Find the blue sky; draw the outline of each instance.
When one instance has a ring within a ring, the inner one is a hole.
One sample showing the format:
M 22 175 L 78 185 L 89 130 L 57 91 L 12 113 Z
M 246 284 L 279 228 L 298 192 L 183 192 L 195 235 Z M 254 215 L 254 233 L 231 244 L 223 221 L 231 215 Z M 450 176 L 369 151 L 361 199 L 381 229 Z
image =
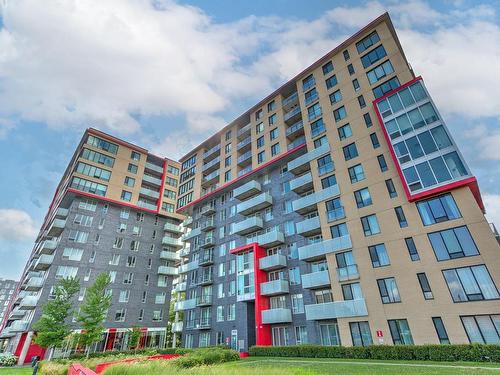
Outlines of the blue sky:
M 183 2 L 135 0 L 116 0 L 80 2 L 69 0 L 63 3 L 22 0 L 8 0 L 0 4 L 0 156 L 4 160 L 0 199 L 0 277 L 18 278 L 56 186 L 84 129 L 94 126 L 171 157 L 178 157 L 239 114 L 371 20 L 385 11 L 389 11 L 412 67 L 424 80 L 480 184 L 489 219 L 500 225 L 500 104 L 498 97 L 500 82 L 500 39 L 499 2 L 456 1 L 428 2 L 422 0 L 404 1 L 263 1 L 191 1 Z

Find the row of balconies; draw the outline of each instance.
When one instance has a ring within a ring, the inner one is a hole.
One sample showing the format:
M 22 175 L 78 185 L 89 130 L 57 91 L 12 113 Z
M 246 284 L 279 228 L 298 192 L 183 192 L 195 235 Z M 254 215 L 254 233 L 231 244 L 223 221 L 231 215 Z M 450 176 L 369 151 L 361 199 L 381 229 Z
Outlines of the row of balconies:
M 269 232 L 258 235 L 247 239 L 247 244 L 254 243 L 252 242 L 257 242 L 261 247 L 265 248 L 269 248 L 277 246 L 285 242 L 284 238 L 284 234 L 279 231 L 275 230 Z
M 340 190 L 337 184 L 329 187 L 319 191 L 302 197 L 293 201 L 292 202 L 293 211 L 303 214 L 316 209 L 317 208 L 317 204 L 328 199 L 330 199 L 340 195 Z
M 164 236 L 162 239 L 162 244 L 168 246 L 179 248 L 183 247 L 183 243 L 181 239 L 167 236 Z
M 218 168 L 220 163 L 220 156 L 217 156 L 216 158 L 208 162 L 202 166 L 202 172 L 209 172 L 214 169 Z
M 162 175 L 163 173 L 163 166 L 161 166 L 154 164 L 150 162 L 146 162 L 145 165 L 145 169 L 148 170 L 155 172 Z

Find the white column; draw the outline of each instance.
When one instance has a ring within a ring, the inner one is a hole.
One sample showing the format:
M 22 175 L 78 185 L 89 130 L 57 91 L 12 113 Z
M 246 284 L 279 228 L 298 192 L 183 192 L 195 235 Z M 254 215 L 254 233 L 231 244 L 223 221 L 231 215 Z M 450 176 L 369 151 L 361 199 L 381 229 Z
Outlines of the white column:
M 31 345 L 31 343 L 33 335 L 33 331 L 31 331 L 27 333 L 26 338 L 24 342 L 22 350 L 19 356 L 18 363 L 18 365 L 23 365 L 30 345 Z

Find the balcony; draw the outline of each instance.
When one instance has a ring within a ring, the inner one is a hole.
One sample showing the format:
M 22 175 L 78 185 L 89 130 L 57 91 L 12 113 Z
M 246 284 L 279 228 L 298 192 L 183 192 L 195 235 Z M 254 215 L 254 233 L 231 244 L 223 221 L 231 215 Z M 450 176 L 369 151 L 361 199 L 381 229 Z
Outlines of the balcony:
M 30 321 L 16 320 L 9 326 L 11 332 L 22 332 L 27 331 L 28 326 Z
M 54 219 L 47 232 L 47 236 L 52 237 L 59 236 L 62 232 L 64 229 L 66 222 L 66 220 L 62 219 L 56 219 L 58 218 Z
M 298 101 L 298 94 L 299 93 L 295 92 L 283 99 L 282 104 L 283 107 L 286 107 L 291 106 L 297 103 Z
M 214 229 L 215 227 L 215 222 L 213 218 L 213 217 L 208 219 L 202 223 L 200 229 L 205 232 L 205 231 L 209 231 Z
M 233 190 L 233 197 L 237 199 L 242 200 L 246 199 L 260 192 L 261 192 L 261 185 L 258 181 L 252 180 L 238 187 Z
M 156 191 L 143 187 L 141 187 L 140 192 L 141 195 L 154 199 L 158 199 L 160 195 L 158 191 Z
M 253 216 L 255 217 L 250 217 L 242 221 L 235 223 L 233 229 L 233 233 L 240 235 L 245 235 L 252 232 L 259 230 L 263 228 L 263 222 L 262 218 Z
M 359 274 L 357 264 L 353 264 L 345 267 L 337 268 L 337 273 L 338 279 L 340 282 L 359 279 Z
M 10 327 L 6 327 L 1 331 L 0 338 L 1 339 L 3 339 L 12 337 L 16 336 L 16 334 L 10 330 Z
M 257 242 L 261 247 L 265 248 L 269 248 L 274 247 L 280 244 L 284 243 L 284 235 L 282 232 L 278 231 L 273 231 L 269 232 L 247 239 L 247 243 Z
M 210 161 L 202 166 L 202 172 L 207 172 L 207 173 L 211 171 L 219 168 L 220 164 L 220 156 L 217 156 L 216 158 Z
M 241 139 L 250 134 L 251 128 L 251 122 L 243 127 L 239 129 L 238 128 L 237 134 L 237 138 L 240 139 Z
M 321 225 L 319 216 L 315 216 L 315 217 L 310 218 L 303 221 L 299 222 L 296 223 L 297 234 L 299 234 L 303 236 L 308 236 L 321 233 Z
M 329 270 L 325 270 L 321 271 L 313 272 L 308 274 L 304 274 L 301 276 L 303 288 L 308 289 L 312 289 L 326 287 L 330 287 L 331 283 L 330 282 Z
M 275 254 L 273 255 L 267 256 L 259 259 L 259 268 L 262 270 L 268 271 L 275 270 L 281 268 L 283 268 L 287 266 L 287 261 L 286 256 L 279 254 Z
M 144 174 L 142 178 L 143 182 L 150 183 L 148 184 L 154 185 L 160 187 L 162 184 L 162 180 L 156 177 Z
M 319 320 L 343 318 L 366 316 L 368 315 L 366 305 L 364 299 L 354 299 L 356 300 L 340 301 L 336 301 L 327 303 L 317 304 L 305 305 L 306 320 Z
M 144 208 L 151 210 L 157 211 L 157 205 L 151 202 L 145 201 L 145 200 L 140 198 L 137 203 L 138 206 Z
M 306 95 L 305 101 L 305 105 L 308 106 L 319 99 L 318 93 L 316 92 L 312 95 L 308 96 Z
M 182 225 L 185 227 L 190 226 L 193 222 L 193 217 L 189 216 L 187 217 L 183 220 Z
M 350 235 L 344 235 L 346 236 L 338 237 L 333 239 L 325 240 L 315 243 L 304 246 L 298 248 L 299 255 L 299 259 L 302 260 L 309 261 L 323 258 L 330 253 L 334 253 L 352 248 L 352 245 Z
M 37 260 L 33 268 L 36 271 L 43 270 L 47 270 L 52 264 L 54 259 L 54 255 L 50 255 L 42 254 Z
M 165 222 L 163 229 L 168 232 L 175 233 L 180 234 L 178 233 L 183 233 L 183 230 L 180 225 L 178 225 L 167 222 L 166 224 Z
M 266 192 L 267 193 L 262 193 L 252 198 L 242 202 L 237 205 L 237 213 L 244 215 L 249 215 L 272 205 L 274 200 L 270 194 Z
M 158 274 L 161 275 L 177 276 L 178 275 L 178 271 L 177 267 L 163 266 L 159 266 L 158 269 Z
M 287 151 L 288 151 L 292 150 L 301 145 L 306 143 L 305 138 L 305 136 L 300 136 L 300 137 L 294 140 L 294 141 L 287 145 Z
M 237 160 L 237 164 L 243 167 L 244 166 L 251 164 L 252 160 L 252 154 L 251 150 L 250 150 L 239 156 L 238 156 Z
M 25 316 L 26 312 L 27 311 L 20 310 L 17 308 L 15 308 L 10 312 L 9 319 L 19 319 Z
M 341 219 L 345 218 L 345 212 L 343 207 L 339 207 L 337 208 L 332 210 L 328 210 L 326 213 L 327 215 L 327 219 L 329 223 L 337 220 L 341 220 Z
M 179 251 L 179 256 L 181 257 L 185 257 L 189 255 L 190 253 L 190 247 L 184 247 L 180 250 Z
M 39 253 L 42 254 L 52 255 L 57 246 L 58 242 L 57 240 L 44 240 L 41 247 Z
M 290 309 L 282 308 L 275 308 L 277 309 L 262 310 L 262 323 L 265 324 L 288 323 L 292 322 L 292 315 Z
M 64 219 L 68 216 L 69 212 L 69 210 L 65 208 L 61 207 L 58 207 L 56 211 L 55 216 L 56 217 Z
M 170 251 L 162 250 L 160 253 L 160 259 L 165 260 L 176 261 L 180 261 L 180 256 L 178 253 Z
M 212 304 L 212 295 L 210 294 L 206 294 L 208 295 L 201 295 L 197 297 L 197 301 L 196 305 L 199 306 L 208 306 Z
M 248 137 L 241 141 L 237 144 L 237 149 L 239 152 L 243 152 L 249 150 L 251 147 L 251 138 L 249 135 Z
M 199 266 L 203 266 L 213 264 L 214 260 L 214 255 L 212 249 L 208 250 L 205 250 L 200 256 L 200 257 L 198 261 Z
M 21 300 L 18 307 L 19 310 L 30 310 L 35 308 L 37 304 L 38 300 L 38 297 L 36 296 L 26 296 L 21 299 Z
M 214 157 L 220 155 L 221 144 L 218 144 L 217 145 L 206 151 L 203 155 L 203 159 L 209 159 Z
M 301 119 L 286 129 L 286 137 L 291 140 L 293 140 L 299 137 L 304 135 L 303 121 Z
M 248 165 L 248 166 L 244 168 L 239 171 L 238 170 L 237 176 L 240 177 L 248 173 L 252 170 L 252 166 L 250 165 Z
M 174 311 L 182 311 L 186 310 L 193 309 L 196 307 L 196 299 L 192 298 L 194 299 L 191 299 L 180 301 L 175 302 L 174 307 Z
M 203 176 L 202 183 L 203 184 L 210 184 L 218 179 L 220 175 L 220 170 L 217 170 L 207 175 Z
M 173 291 L 177 293 L 184 292 L 187 290 L 187 282 L 183 281 L 185 282 L 179 282 L 173 289 Z
M 309 171 L 305 174 L 295 178 L 290 181 L 290 189 L 295 192 L 299 194 L 303 193 L 312 189 L 313 187 L 313 182 L 312 175 Z
M 195 320 L 195 324 L 194 328 L 197 329 L 210 329 L 211 327 L 211 317 L 203 317 L 205 318 L 197 319 Z
M 30 277 L 28 281 L 23 287 L 24 290 L 31 291 L 37 291 L 42 288 L 44 282 L 44 278 L 42 277 Z
M 260 284 L 261 295 L 267 296 L 271 296 L 276 295 L 285 294 L 289 293 L 289 284 L 288 280 L 272 280 L 274 281 L 264 282 Z
M 193 270 L 198 268 L 198 260 L 195 260 L 188 263 L 186 263 L 178 267 L 178 273 L 181 274 L 186 273 Z
M 150 162 L 146 162 L 145 165 L 145 169 L 148 170 L 158 173 L 162 175 L 163 175 L 163 166 L 161 166 L 154 164 Z
M 206 248 L 211 247 L 215 245 L 215 239 L 213 236 L 209 236 L 199 242 L 199 246 L 202 248 Z
M 178 321 L 180 322 L 174 322 L 172 325 L 172 332 L 178 333 L 183 331 L 183 321 Z
M 182 236 L 181 237 L 181 241 L 186 241 L 197 236 L 201 234 L 201 229 L 200 227 L 192 229 L 190 232 L 188 232 Z
M 207 272 L 203 274 L 202 274 L 198 280 L 198 285 L 207 285 L 213 283 L 213 273 L 211 272 Z
M 202 207 L 200 212 L 202 216 L 203 215 L 210 215 L 216 212 L 215 207 L 215 205 L 211 204 L 210 204 Z
M 162 239 L 162 244 L 164 245 L 171 246 L 179 248 L 183 247 L 183 243 L 182 242 L 179 238 L 175 238 L 167 236 L 164 236 Z
M 317 209 L 317 204 L 323 201 L 340 195 L 340 191 L 338 185 L 334 185 L 322 190 L 302 197 L 292 202 L 293 211 L 303 214 Z
M 305 154 L 292 160 L 288 164 L 288 171 L 293 173 L 297 175 L 306 171 L 310 169 L 309 162 L 322 156 L 330 151 L 330 144 L 326 143 L 313 150 L 311 150 Z
M 284 122 L 287 123 L 292 122 L 292 123 L 296 122 L 299 118 L 301 114 L 301 110 L 300 106 L 297 105 L 297 106 L 293 108 L 289 111 L 284 114 Z

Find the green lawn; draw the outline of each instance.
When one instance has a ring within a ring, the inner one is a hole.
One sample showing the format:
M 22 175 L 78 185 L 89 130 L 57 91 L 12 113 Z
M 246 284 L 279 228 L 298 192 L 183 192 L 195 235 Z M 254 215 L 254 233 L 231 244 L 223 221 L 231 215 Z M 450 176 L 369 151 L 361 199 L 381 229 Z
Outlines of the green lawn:
M 3 375 L 31 375 L 33 371 L 34 370 L 30 367 L 26 367 L 22 368 L 0 368 L 0 374 Z

